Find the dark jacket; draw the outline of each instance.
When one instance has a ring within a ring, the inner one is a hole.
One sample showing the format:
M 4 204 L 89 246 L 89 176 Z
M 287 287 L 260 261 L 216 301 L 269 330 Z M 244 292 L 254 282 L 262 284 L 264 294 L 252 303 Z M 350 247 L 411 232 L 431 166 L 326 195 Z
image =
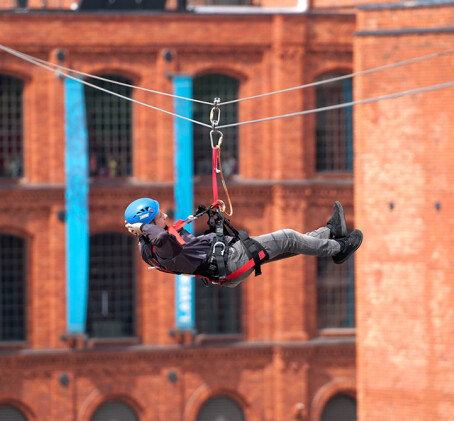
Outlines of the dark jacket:
M 144 224 L 141 228 L 143 234 L 139 238 L 139 248 L 144 261 L 153 266 L 153 264 L 151 260 L 153 256 L 152 252 L 154 246 L 154 256 L 158 261 L 161 266 L 170 271 L 180 273 L 193 274 L 196 270 L 207 258 L 215 234 L 211 233 L 195 237 L 183 228 L 178 232 L 186 243 L 181 245 L 175 237 L 166 230 L 154 224 Z

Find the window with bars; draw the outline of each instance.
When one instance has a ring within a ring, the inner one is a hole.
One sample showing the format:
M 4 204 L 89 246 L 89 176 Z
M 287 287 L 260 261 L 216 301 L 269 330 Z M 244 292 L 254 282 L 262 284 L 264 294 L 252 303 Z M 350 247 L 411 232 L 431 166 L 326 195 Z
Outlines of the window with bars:
M 337 394 L 332 397 L 327 403 L 323 409 L 321 417 L 321 421 L 357 421 L 357 407 L 356 400 L 349 396 L 341 394 Z
M 133 409 L 128 405 L 120 401 L 109 401 L 100 405 L 96 410 L 93 415 L 90 419 L 90 421 L 138 421 L 138 417 Z
M 84 90 L 86 106 L 86 114 L 89 148 L 89 169 L 91 177 L 124 177 L 132 175 L 132 107 L 131 102 L 91 87 L 85 85 Z M 87 82 L 126 97 L 132 97 L 132 88 L 96 79 L 90 78 Z M 131 85 L 133 81 L 116 75 L 101 75 L 103 78 Z
M 351 328 L 355 327 L 355 311 L 354 256 L 342 265 L 338 265 L 333 262 L 331 257 L 319 257 L 317 260 L 317 317 L 319 329 L 332 328 Z
M 194 79 L 193 86 L 193 98 L 209 102 L 213 102 L 215 97 L 221 98 L 221 102 L 238 99 L 239 80 L 222 74 L 208 74 Z M 206 175 L 211 173 L 211 165 L 212 153 L 209 132 L 206 127 L 198 125 L 193 125 L 194 153 L 194 175 Z M 222 147 L 222 168 L 225 176 L 229 176 L 238 173 L 238 127 L 230 127 L 221 130 L 224 136 L 224 141 Z M 238 104 L 235 103 L 222 106 L 220 124 L 227 124 L 237 122 L 238 116 Z M 207 105 L 194 102 L 193 108 L 193 118 L 198 121 L 210 123 L 209 119 L 211 108 Z
M 207 287 L 201 282 L 195 282 L 196 309 L 196 327 L 199 334 L 211 334 L 215 335 L 224 334 L 242 334 L 242 285 L 232 288 L 224 288 L 215 286 Z
M 245 419 L 242 408 L 233 400 L 231 398 L 223 396 L 218 396 L 209 399 L 201 408 L 197 416 L 197 421 L 217 421 L 215 420 L 224 421 L 244 421 Z
M 130 337 L 135 335 L 135 241 L 129 235 L 112 232 L 106 232 L 90 236 L 89 290 L 88 295 L 87 322 L 87 334 L 92 337 L 105 338 Z
M 353 114 L 352 107 L 330 110 L 316 113 L 316 168 L 317 172 L 352 172 L 353 168 Z M 352 78 L 321 84 L 316 87 L 316 108 L 320 108 L 352 101 Z M 316 81 L 321 81 L 341 76 L 339 73 L 330 73 L 317 78 Z
M 27 419 L 23 413 L 18 409 L 15 407 L 11 405 L 0 405 L 0 420 L 11 421 L 27 421 Z
M 20 79 L 7 75 L 0 75 L 0 178 L 18 178 L 23 176 L 23 83 Z
M 7 234 L 0 234 L 0 341 L 25 341 L 26 332 L 25 321 L 26 303 L 26 243 L 23 238 Z

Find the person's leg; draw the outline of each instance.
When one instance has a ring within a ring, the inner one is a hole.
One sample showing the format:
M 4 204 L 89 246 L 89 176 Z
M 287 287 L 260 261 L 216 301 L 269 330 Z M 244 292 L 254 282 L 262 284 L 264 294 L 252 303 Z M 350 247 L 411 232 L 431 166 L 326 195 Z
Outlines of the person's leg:
M 292 229 L 285 229 L 252 238 L 260 243 L 264 247 L 268 254 L 270 260 L 275 260 L 282 256 L 304 254 L 302 255 L 323 256 L 333 256 L 341 251 L 341 246 L 337 241 L 328 239 L 330 232 L 328 228 L 323 227 L 306 234 L 302 234 Z
M 341 246 L 337 241 L 329 239 L 330 231 L 327 227 L 322 227 L 305 235 L 291 229 L 284 229 L 271 233 L 251 238 L 259 242 L 269 255 L 269 259 L 264 262 L 265 263 L 301 254 L 317 256 L 332 256 L 336 254 L 341 250 Z M 229 248 L 229 255 L 227 263 L 228 274 L 234 272 L 240 268 L 250 260 L 240 241 Z M 253 271 L 251 270 L 248 275 Z

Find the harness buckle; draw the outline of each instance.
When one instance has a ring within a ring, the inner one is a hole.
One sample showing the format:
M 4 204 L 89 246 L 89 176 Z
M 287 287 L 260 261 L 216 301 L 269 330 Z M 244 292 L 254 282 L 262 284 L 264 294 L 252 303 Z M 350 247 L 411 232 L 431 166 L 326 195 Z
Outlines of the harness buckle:
M 223 242 L 219 241 L 214 244 L 213 248 L 215 251 L 217 246 L 221 246 L 222 248 L 221 252 L 220 253 L 221 256 L 223 256 L 225 252 L 225 244 Z

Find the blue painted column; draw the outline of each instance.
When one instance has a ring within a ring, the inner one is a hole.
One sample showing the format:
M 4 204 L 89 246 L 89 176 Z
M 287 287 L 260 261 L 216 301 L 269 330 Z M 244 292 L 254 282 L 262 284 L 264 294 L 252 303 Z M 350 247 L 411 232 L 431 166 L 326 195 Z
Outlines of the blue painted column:
M 67 77 L 64 81 L 65 105 L 65 169 L 66 185 L 65 196 L 66 218 L 66 294 L 67 316 L 67 333 L 76 334 L 85 332 L 88 285 L 89 257 L 89 228 L 88 205 L 89 182 L 88 165 L 88 141 L 83 84 Z
M 174 188 L 175 210 L 175 219 L 185 219 L 194 212 L 193 205 L 193 122 L 174 117 Z M 195 301 L 194 278 L 186 275 L 176 275 L 176 292 L 175 323 L 177 329 L 195 329 Z M 176 74 L 173 77 L 173 87 L 174 95 L 184 97 L 192 98 L 192 79 L 190 75 Z M 192 102 L 175 98 L 174 101 L 174 110 L 175 114 L 189 118 L 192 118 Z M 191 232 L 192 226 L 190 225 L 186 228 Z

